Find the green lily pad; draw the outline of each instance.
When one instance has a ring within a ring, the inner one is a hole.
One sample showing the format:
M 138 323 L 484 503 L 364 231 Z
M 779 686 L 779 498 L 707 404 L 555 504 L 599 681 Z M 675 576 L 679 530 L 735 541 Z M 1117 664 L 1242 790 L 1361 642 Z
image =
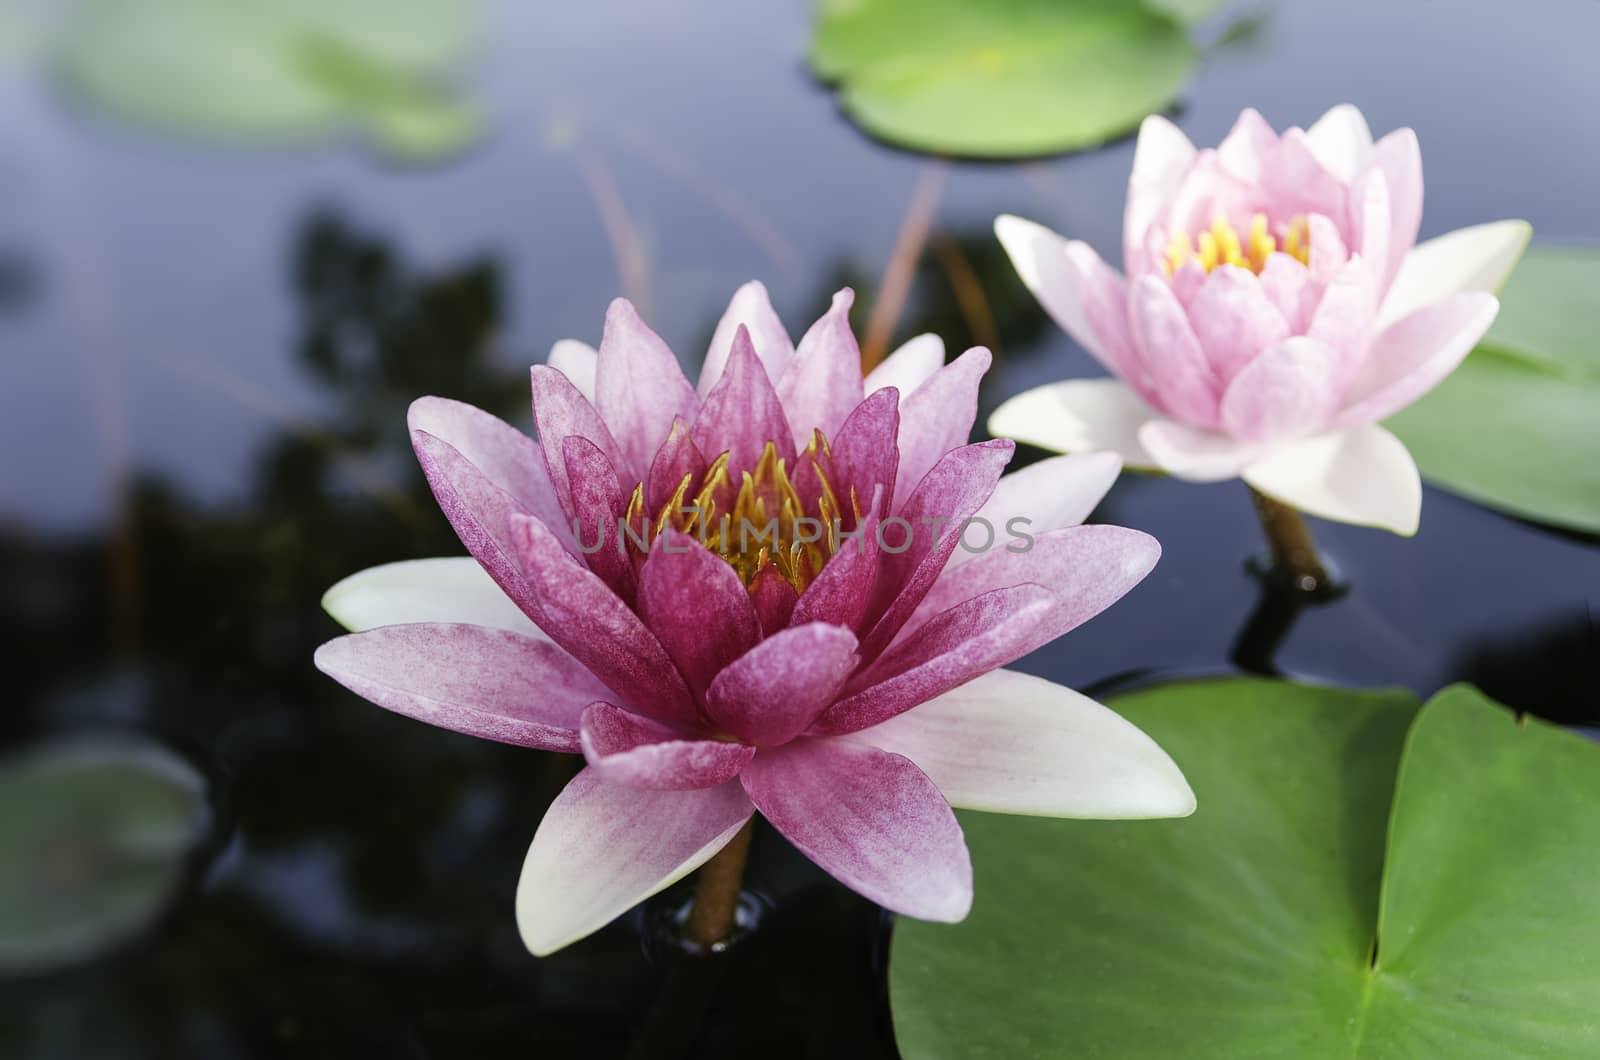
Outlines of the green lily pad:
M 838 84 L 843 107 L 865 130 L 895 144 L 932 152 L 983 157 L 1017 157 L 1089 147 L 1133 130 L 1147 114 L 1171 104 L 1191 76 L 1196 55 L 1183 26 L 1171 14 L 1129 0 L 823 0 L 810 61 L 819 78 Z
M 31 973 L 81 961 L 114 946 L 144 927 L 167 906 L 185 875 L 189 857 L 210 826 L 205 777 L 184 760 L 156 745 L 121 737 L 83 738 L 41 745 L 0 760 L 0 973 Z
M 1422 473 L 1437 484 L 1485 505 L 1539 522 L 1600 534 L 1600 379 L 1600 248 L 1530 248 L 1501 295 L 1502 311 L 1483 342 L 1442 385 L 1386 423 L 1411 449 Z
M 1447 689 L 1421 710 L 1407 693 L 1360 693 L 1257 680 L 1233 679 L 1172 685 L 1126 696 L 1112 705 L 1158 740 L 1184 768 L 1200 802 L 1196 816 L 1179 822 L 1098 823 L 964 814 L 977 875 L 974 914 L 956 927 L 900 921 L 891 948 L 891 995 L 901 1050 L 911 1059 L 1090 1057 L 1113 1060 L 1293 1057 L 1297 1060 L 1582 1060 L 1600 1055 L 1600 919 L 1590 915 L 1600 831 L 1600 746 L 1536 721 L 1521 722 L 1468 687 Z
M 406 157 L 435 157 L 459 150 L 477 134 L 478 115 L 446 82 L 471 45 L 476 6 L 447 0 L 276 0 L 272 4 L 239 0 L 82 0 L 63 31 L 57 51 L 58 69 L 75 97 L 114 117 L 141 125 L 242 144 L 317 141 L 351 128 L 365 128 L 384 149 Z

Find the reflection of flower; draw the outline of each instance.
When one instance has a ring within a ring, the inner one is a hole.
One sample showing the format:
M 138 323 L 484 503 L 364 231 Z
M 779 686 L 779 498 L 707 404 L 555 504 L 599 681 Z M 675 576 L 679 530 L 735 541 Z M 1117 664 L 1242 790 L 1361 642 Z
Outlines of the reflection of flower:
M 1359 110 L 1340 105 L 1310 128 L 1277 135 L 1255 111 L 1247 109 L 1219 148 L 1197 151 L 1174 125 L 1154 115 L 1142 127 L 1131 177 L 1124 225 L 1125 278 L 1106 265 L 1090 247 L 1015 217 L 1000 217 L 995 228 L 1024 281 L 1059 323 L 1121 381 L 1073 380 L 1035 389 L 1006 402 L 990 421 L 994 432 L 1062 451 L 1112 449 L 1128 462 L 1199 482 L 1242 477 L 1254 488 L 1290 506 L 1331 519 L 1415 533 L 1420 509 L 1420 482 L 1410 454 L 1376 422 L 1413 402 L 1449 374 L 1487 329 L 1497 311 L 1496 290 L 1518 259 L 1530 232 L 1525 222 L 1506 221 L 1462 229 L 1415 247 L 1424 189 L 1415 133 L 1403 128 L 1374 143 Z
M 1194 800 L 1176 767 L 1148 738 L 1096 703 L 1047 681 L 995 669 L 1075 627 L 1120 597 L 1150 570 L 1159 548 L 1149 536 L 1119 527 L 1078 525 L 1114 479 L 1119 463 L 1112 455 L 1055 458 L 1001 479 L 1011 442 L 966 443 L 989 353 L 975 348 L 947 366 L 936 338 L 914 339 L 863 380 L 845 292 L 794 347 L 757 283 L 741 288 L 716 332 L 697 393 L 666 346 L 623 300 L 612 305 L 599 351 L 565 341 L 533 372 L 534 418 L 543 446 L 479 409 L 434 397 L 415 402 L 410 417 L 416 451 L 441 506 L 476 560 L 426 560 L 366 570 L 329 591 L 327 608 L 356 633 L 322 646 L 317 665 L 375 703 L 462 733 L 584 755 L 589 763 L 549 809 L 529 852 L 518 894 L 518 921 L 529 949 L 545 954 L 587 934 L 709 859 L 756 810 L 841 882 L 892 909 L 925 919 L 960 920 L 971 903 L 971 865 L 951 806 L 1064 816 L 1142 817 L 1187 814 Z M 916 528 L 980 517 L 999 528 L 1025 517 L 1032 548 L 958 551 L 958 532 L 883 535 L 893 547 L 845 547 L 895 517 Z M 725 514 L 777 531 L 746 549 L 719 530 Z M 622 547 L 586 548 L 620 518 Z M 829 527 L 819 541 L 796 531 L 801 516 Z

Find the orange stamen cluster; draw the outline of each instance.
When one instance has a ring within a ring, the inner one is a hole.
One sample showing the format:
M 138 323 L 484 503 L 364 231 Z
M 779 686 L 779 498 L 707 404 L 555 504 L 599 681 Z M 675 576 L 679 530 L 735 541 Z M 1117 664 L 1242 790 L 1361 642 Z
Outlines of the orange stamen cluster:
M 1175 233 L 1166 250 L 1165 266 L 1169 276 L 1191 260 L 1197 261 L 1207 273 L 1224 264 L 1245 268 L 1258 274 L 1263 270 L 1270 255 L 1276 252 L 1288 254 L 1304 265 L 1309 265 L 1309 231 L 1306 217 L 1298 214 L 1274 234 L 1265 213 L 1255 213 L 1246 236 L 1242 237 L 1227 218 L 1219 214 L 1214 219 L 1210 228 L 1202 231 L 1193 240 L 1187 232 Z

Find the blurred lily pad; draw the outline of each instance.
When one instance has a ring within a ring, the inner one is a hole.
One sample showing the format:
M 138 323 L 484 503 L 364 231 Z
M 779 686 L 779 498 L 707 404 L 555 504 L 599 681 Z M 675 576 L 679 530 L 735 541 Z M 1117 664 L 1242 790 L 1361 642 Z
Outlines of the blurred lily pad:
M 1386 423 L 1409 446 L 1423 474 L 1439 485 L 1491 507 L 1538 522 L 1600 534 L 1600 301 L 1600 248 L 1530 248 L 1501 295 L 1502 311 L 1482 343 L 1447 380 L 1418 402 Z
M 79 0 L 61 35 L 57 51 L 58 70 L 75 97 L 116 118 L 146 126 L 243 145 L 320 140 L 352 128 L 365 129 L 385 151 L 408 158 L 432 158 L 454 153 L 473 141 L 480 123 L 478 113 L 448 82 L 470 47 L 477 21 L 476 3 L 447 0 L 276 0 L 271 4 L 242 0 Z
M 1583 1060 L 1600 1054 L 1600 919 L 1589 914 L 1600 836 L 1600 748 L 1573 734 L 1513 715 L 1464 685 L 1444 691 L 1420 711 L 1410 694 L 1352 692 L 1257 680 L 1232 679 L 1171 685 L 1123 697 L 1112 704 L 1174 754 L 1198 794 L 1199 811 L 1187 821 L 1096 823 L 966 814 L 963 818 L 977 871 L 975 912 L 960 926 L 899 922 L 891 950 L 891 990 L 897 1034 L 904 1055 L 919 1058 L 1091 1056 L 1114 1060 L 1154 1057 L 1219 1060 L 1250 1056 L 1340 1060 Z
M 1129 132 L 1149 113 L 1171 104 L 1191 76 L 1196 55 L 1183 26 L 1170 14 L 1134 0 L 822 0 L 810 61 L 819 78 L 838 84 L 843 107 L 866 131 L 901 146 L 939 153 L 984 157 L 1017 157 L 1085 148 Z
M 75 963 L 111 948 L 149 924 L 176 895 L 193 852 L 208 831 L 211 819 L 205 778 L 185 760 L 155 744 L 122 737 L 95 737 L 48 743 L 0 760 L 0 973 L 31 973 Z

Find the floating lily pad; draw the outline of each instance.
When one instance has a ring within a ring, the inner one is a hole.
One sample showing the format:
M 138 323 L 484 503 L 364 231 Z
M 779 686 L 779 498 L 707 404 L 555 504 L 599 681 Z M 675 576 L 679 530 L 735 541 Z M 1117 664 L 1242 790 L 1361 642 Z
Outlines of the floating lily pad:
M 1600 747 L 1541 722 L 1521 722 L 1468 687 L 1449 689 L 1422 708 L 1406 693 L 1363 693 L 1236 679 L 1172 685 L 1123 697 L 1112 705 L 1158 740 L 1185 770 L 1200 802 L 1196 816 L 1182 821 L 1102 823 L 963 814 L 977 874 L 974 914 L 956 927 L 899 921 L 891 948 L 892 1001 L 901 1050 L 915 1060 L 1047 1057 L 1346 1060 L 1585 1060 L 1600 1054 L 1600 921 L 1591 912 L 1600 838 Z
M 461 149 L 477 134 L 478 115 L 446 82 L 470 46 L 476 5 L 442 0 L 343 0 L 337 3 L 297 0 L 254 3 L 249 0 L 82 0 L 63 32 L 58 53 L 59 69 L 75 96 L 120 120 L 240 144 L 315 141 L 352 128 L 365 128 L 385 150 L 408 157 L 434 157 Z
M 1482 344 L 1434 391 L 1386 423 L 1411 449 L 1423 474 L 1437 484 L 1486 505 L 1539 522 L 1600 534 L 1600 318 L 1600 249 L 1537 247 L 1530 249 L 1501 294 L 1502 311 Z
M 35 972 L 81 961 L 112 947 L 146 926 L 166 907 L 184 877 L 190 855 L 207 832 L 210 816 L 205 778 L 186 761 L 156 745 L 119 736 L 48 743 L 0 760 L 0 973 Z
M 1146 115 L 1170 104 L 1190 78 L 1196 55 L 1183 26 L 1168 13 L 1127 0 L 823 0 L 810 61 L 819 78 L 838 83 L 844 110 L 869 132 L 891 142 L 918 150 L 983 157 L 1014 157 L 1086 148 L 1133 130 Z

